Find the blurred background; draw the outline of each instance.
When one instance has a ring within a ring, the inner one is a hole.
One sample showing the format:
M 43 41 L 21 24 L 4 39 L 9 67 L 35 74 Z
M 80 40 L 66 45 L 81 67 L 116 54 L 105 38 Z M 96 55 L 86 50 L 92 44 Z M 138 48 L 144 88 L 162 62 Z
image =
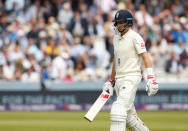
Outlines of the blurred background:
M 111 71 L 111 62 L 113 58 L 113 49 L 112 42 L 114 30 L 112 20 L 117 9 L 129 9 L 134 14 L 134 30 L 138 31 L 145 40 L 147 49 L 150 53 L 156 75 L 158 76 L 159 82 L 173 81 L 186 81 L 188 77 L 188 67 L 187 69 L 188 59 L 187 53 L 188 51 L 188 18 L 187 1 L 181 0 L 127 0 L 123 1 L 107 0 L 21 0 L 0 0 L 0 30 L 1 34 L 0 39 L 0 80 L 31 82 L 39 82 L 41 77 L 44 80 L 67 81 L 71 82 L 92 80 L 90 81 L 107 80 Z M 29 73 L 33 75 L 28 76 Z
M 185 0 L 0 0 L 0 111 L 44 111 L 67 110 L 75 111 L 87 110 L 99 95 L 103 84 L 110 76 L 113 57 L 113 39 L 114 29 L 112 21 L 117 10 L 122 9 L 127 9 L 131 11 L 134 17 L 134 24 L 133 29 L 141 34 L 146 43 L 146 47 L 150 55 L 155 73 L 160 86 L 160 91 L 155 97 L 148 97 L 145 92 L 145 87 L 144 80 L 140 85 L 135 102 L 137 110 L 188 110 L 188 13 L 188 2 Z M 11 128 L 5 126 L 6 124 L 2 124 L 4 118 L 2 113 L 0 124 L 0 129 L 7 130 Z M 116 99 L 113 96 L 103 110 L 109 110 L 112 102 Z M 184 127 L 182 131 L 188 130 L 188 125 Z M 184 115 L 185 119 L 188 120 L 188 116 Z M 67 128 L 64 131 L 72 130 Z M 173 131 L 174 128 L 169 130 Z M 144 76 L 144 66 L 143 71 Z

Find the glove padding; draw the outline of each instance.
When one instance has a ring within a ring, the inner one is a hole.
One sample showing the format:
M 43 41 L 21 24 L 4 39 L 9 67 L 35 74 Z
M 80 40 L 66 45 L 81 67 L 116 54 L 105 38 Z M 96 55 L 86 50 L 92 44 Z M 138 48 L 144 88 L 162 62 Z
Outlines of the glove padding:
M 152 96 L 156 94 L 158 90 L 158 84 L 153 76 L 152 77 L 148 77 L 148 80 L 146 86 L 146 91 L 148 95 L 148 96 Z
M 109 92 L 110 95 L 113 96 L 113 88 L 111 82 L 108 81 L 104 83 L 103 87 L 103 91 Z

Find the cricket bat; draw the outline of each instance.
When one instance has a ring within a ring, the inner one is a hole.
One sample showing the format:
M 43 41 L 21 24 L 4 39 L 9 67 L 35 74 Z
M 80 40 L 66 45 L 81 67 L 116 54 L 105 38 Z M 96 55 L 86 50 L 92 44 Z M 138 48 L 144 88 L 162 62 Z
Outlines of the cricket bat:
M 88 111 L 84 117 L 86 119 L 91 122 L 92 122 L 98 113 L 102 108 L 107 101 L 110 97 L 110 94 L 108 92 L 104 91 L 103 91 L 91 107 Z

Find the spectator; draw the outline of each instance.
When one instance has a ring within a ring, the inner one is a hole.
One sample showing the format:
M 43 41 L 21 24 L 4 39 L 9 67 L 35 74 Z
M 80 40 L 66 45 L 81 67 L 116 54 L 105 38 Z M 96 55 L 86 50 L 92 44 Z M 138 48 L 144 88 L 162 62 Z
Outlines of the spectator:
M 24 59 L 24 54 L 21 49 L 21 47 L 18 41 L 17 40 L 15 45 L 16 46 L 14 46 L 12 51 L 10 52 L 9 59 L 11 62 L 16 62 L 21 59 L 21 60 Z
M 173 41 L 174 43 L 178 43 L 179 39 L 181 39 L 184 43 L 186 40 L 186 39 L 183 33 L 181 25 L 178 23 L 177 23 L 173 25 L 174 30 L 171 31 L 172 37 L 173 37 Z
M 36 24 L 33 24 L 32 27 L 31 31 L 28 33 L 28 37 L 31 38 L 38 38 L 38 28 Z
M 20 80 L 29 81 L 30 77 L 36 77 L 34 81 L 39 81 L 40 79 L 39 74 L 43 80 L 48 80 L 52 79 L 62 81 L 68 81 L 103 80 L 107 78 L 110 70 L 109 63 L 113 61 L 113 39 L 112 35 L 114 31 L 112 19 L 116 9 L 129 9 L 135 17 L 133 28 L 141 34 L 145 41 L 147 50 L 151 53 L 151 57 L 158 71 L 164 73 L 164 75 L 173 74 L 169 76 L 174 76 L 178 74 L 178 78 L 187 77 L 188 64 L 187 51 L 188 42 L 187 5 L 186 1 L 173 0 L 161 1 L 152 1 L 130 0 L 126 1 L 108 0 L 87 0 L 73 1 L 51 0 L 46 0 L 42 1 L 36 0 L 28 1 L 18 0 L 0 1 L 0 79 L 3 80 L 3 72 L 6 74 L 4 78 L 9 81 Z
M 151 26 L 153 24 L 153 20 L 150 14 L 148 13 L 144 4 L 141 4 L 139 8 L 139 12 L 138 10 L 135 14 L 135 19 L 137 20 L 138 26 L 143 26 L 144 25 Z
M 33 66 L 29 65 L 31 66 L 27 69 L 26 68 L 26 72 L 22 74 L 21 79 L 22 82 L 30 82 L 28 83 L 33 82 L 39 82 L 40 81 L 40 77 L 39 73 L 35 71 Z
M 63 24 L 61 24 L 60 29 L 58 33 L 59 38 L 64 39 L 68 42 L 69 46 L 70 45 L 72 44 L 74 40 L 72 34 L 67 30 L 65 25 Z
M 41 74 L 42 80 L 49 80 L 50 79 L 49 74 L 47 69 L 47 65 L 44 60 L 41 65 L 42 69 L 41 70 Z
M 6 8 L 9 12 L 10 9 L 11 11 L 13 7 L 16 2 L 17 6 L 18 9 L 25 7 L 24 6 L 25 1 L 23 0 L 9 0 L 7 1 L 6 2 L 6 6 L 7 4 Z
M 76 11 L 74 12 L 74 16 L 71 21 L 70 26 L 70 32 L 75 36 L 83 37 L 81 36 L 86 35 L 88 34 L 88 25 L 87 20 L 81 17 L 80 12 Z
M 169 60 L 167 60 L 166 67 L 166 72 L 176 74 L 181 73 L 183 69 L 181 64 L 177 57 L 177 55 L 173 52 L 171 52 L 171 56 Z
M 86 81 L 87 79 L 87 77 L 85 69 L 85 63 L 80 59 L 79 58 L 76 62 L 75 66 L 74 75 L 74 80 L 77 81 Z
M 61 79 L 65 76 L 66 68 L 66 64 L 62 56 L 57 54 L 55 54 L 55 56 L 51 63 L 50 72 L 50 76 L 52 80 L 63 80 Z
M 61 10 L 59 11 L 58 15 L 57 19 L 58 17 L 58 22 L 61 22 L 59 23 L 66 25 L 64 26 L 69 27 L 70 22 L 72 17 L 73 17 L 73 11 L 72 11 L 70 3 L 66 2 L 67 3 L 64 3 Z
M 48 44 L 47 45 L 45 49 L 45 53 L 51 57 L 52 59 L 55 55 L 56 57 L 59 53 L 59 49 L 57 45 L 55 40 L 53 40 L 55 39 L 51 37 Z
M 71 56 L 72 56 L 74 60 L 78 59 L 78 58 L 83 56 L 86 52 L 86 50 L 85 46 L 81 44 L 81 41 L 79 37 L 76 37 L 74 42 L 74 46 L 73 44 L 71 51 Z
M 74 81 L 73 76 L 73 69 L 69 66 L 67 66 L 66 73 L 65 77 L 63 77 L 62 81 L 67 82 L 73 82 Z
M 6 80 L 14 80 L 14 73 L 15 71 L 14 66 L 9 62 L 11 61 L 7 61 L 6 65 L 3 66 L 3 79 Z
M 2 31 L 6 31 L 9 24 L 7 20 L 7 16 L 8 15 L 5 14 L 1 15 L 0 20 L 0 25 L 1 29 L 0 30 Z
M 47 22 L 50 16 L 54 16 L 55 14 L 53 11 L 54 7 L 53 9 L 51 2 L 50 4 L 50 1 L 46 0 L 44 2 L 44 7 L 42 7 L 39 13 L 41 12 L 41 16 L 40 14 L 39 18 L 43 16 L 46 22 Z
M 99 9 L 100 9 L 106 14 L 113 9 L 115 9 L 116 5 L 115 1 L 113 0 L 94 0 L 95 3 Z
M 188 64 L 188 52 L 184 49 L 180 55 L 180 63 L 182 64 L 183 68 L 186 68 Z
M 15 66 L 15 70 L 14 79 L 16 80 L 20 80 L 23 72 L 23 69 L 22 60 L 21 60 L 17 62 Z
M 184 44 L 182 40 L 180 39 L 179 38 L 178 44 L 174 45 L 174 52 L 178 55 L 179 55 L 183 52 L 184 48 Z
M 33 4 L 31 5 L 27 11 L 26 16 L 28 20 L 31 20 L 33 18 L 37 18 L 40 14 L 40 1 L 36 0 L 35 0 Z

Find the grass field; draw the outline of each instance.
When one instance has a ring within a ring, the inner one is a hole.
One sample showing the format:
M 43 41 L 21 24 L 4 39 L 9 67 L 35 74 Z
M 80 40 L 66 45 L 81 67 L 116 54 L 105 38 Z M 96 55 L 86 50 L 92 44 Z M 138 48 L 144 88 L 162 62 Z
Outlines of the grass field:
M 110 125 L 109 116 L 109 112 L 100 112 L 96 119 L 95 118 L 94 122 L 90 123 L 84 119 L 83 118 L 85 112 L 0 112 L 0 131 L 109 131 L 109 123 Z M 155 111 L 153 112 L 138 112 L 139 116 L 143 119 L 145 123 L 150 129 L 150 131 L 188 131 L 188 111 Z

